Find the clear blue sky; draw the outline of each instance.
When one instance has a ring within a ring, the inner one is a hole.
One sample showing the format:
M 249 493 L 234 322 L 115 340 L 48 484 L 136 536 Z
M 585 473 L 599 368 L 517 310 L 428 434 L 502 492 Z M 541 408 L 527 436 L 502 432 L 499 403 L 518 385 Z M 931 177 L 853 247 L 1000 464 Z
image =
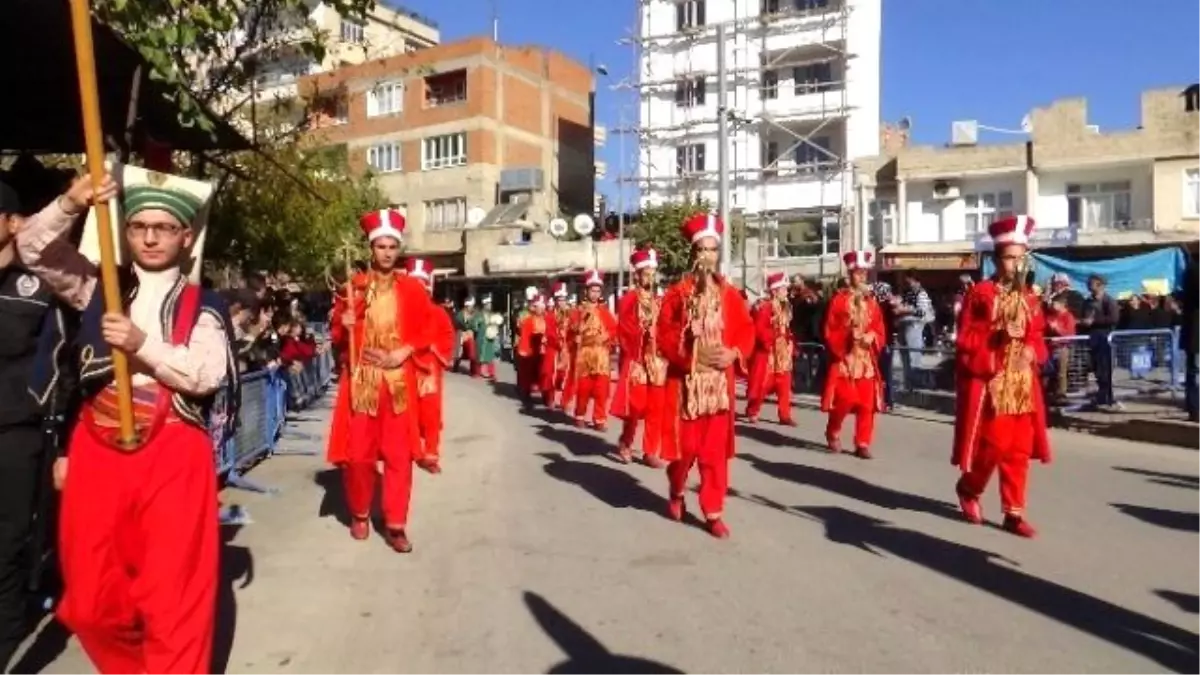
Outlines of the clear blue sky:
M 884 0 L 881 76 L 882 121 L 911 117 L 916 142 L 941 143 L 947 140 L 953 119 L 975 119 L 991 126 L 1017 128 L 1024 113 L 1059 98 L 1081 96 L 1088 98 L 1090 121 L 1103 129 L 1126 128 L 1138 125 L 1140 90 L 1200 81 L 1200 3 L 1190 0 Z M 608 86 L 635 74 L 633 48 L 616 44 L 636 26 L 636 0 L 494 0 L 500 17 L 500 38 L 503 43 L 533 43 L 556 48 L 584 62 L 606 65 L 610 76 L 598 81 L 598 123 L 615 129 L 622 105 L 631 121 L 636 115 L 633 94 L 610 91 Z M 400 4 L 438 21 L 444 42 L 490 32 L 493 0 L 385 0 L 389 5 Z M 620 163 L 617 135 L 610 134 L 608 147 L 598 150 L 599 158 L 608 162 L 608 179 L 599 186 L 602 192 L 613 196 Z

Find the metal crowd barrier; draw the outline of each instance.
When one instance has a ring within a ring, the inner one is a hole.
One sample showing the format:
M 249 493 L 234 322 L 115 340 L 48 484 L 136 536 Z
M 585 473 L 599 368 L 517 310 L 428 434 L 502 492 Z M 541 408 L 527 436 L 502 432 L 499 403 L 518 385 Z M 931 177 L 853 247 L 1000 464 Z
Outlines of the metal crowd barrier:
M 241 376 L 241 393 L 237 424 L 233 433 L 226 433 L 229 407 L 224 395 L 218 395 L 210 415 L 210 426 L 214 444 L 216 470 L 226 485 L 259 492 L 271 492 L 245 478 L 245 472 L 256 463 L 279 452 L 278 443 L 283 433 L 288 413 L 305 409 L 320 399 L 332 381 L 333 361 L 330 351 L 324 351 L 306 362 L 301 370 L 273 368 Z M 316 451 L 305 451 L 297 454 L 312 454 Z

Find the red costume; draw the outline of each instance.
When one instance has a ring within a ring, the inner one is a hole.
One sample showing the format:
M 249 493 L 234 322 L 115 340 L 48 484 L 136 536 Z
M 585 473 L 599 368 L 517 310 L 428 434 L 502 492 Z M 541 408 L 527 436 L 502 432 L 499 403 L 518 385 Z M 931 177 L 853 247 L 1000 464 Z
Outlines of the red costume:
M 710 533 L 718 537 L 727 537 L 729 532 L 722 519 L 725 496 L 728 488 L 728 464 L 735 450 L 735 365 L 754 348 L 754 329 L 745 302 L 737 289 L 718 277 L 714 283 L 702 289 L 694 275 L 687 275 L 667 291 L 663 299 L 657 325 L 657 346 L 669 363 L 664 402 L 667 418 L 661 457 L 669 462 L 670 518 L 682 520 L 687 477 L 692 466 L 698 463 L 700 472 L 700 507 L 707 520 Z M 715 216 L 699 214 L 683 224 L 684 237 L 694 245 L 705 240 L 719 240 L 724 226 Z M 717 348 L 731 349 L 736 359 L 722 370 L 711 370 L 698 361 L 699 351 Z
M 549 332 L 547 338 L 547 348 L 543 367 L 550 371 L 553 399 L 550 404 L 554 408 L 566 409 L 573 401 L 574 387 L 570 377 L 570 365 L 573 360 L 573 352 L 567 336 L 573 310 L 565 303 L 568 296 L 566 282 L 556 282 L 553 287 L 554 308 L 547 313 L 553 318 L 554 330 Z
M 1005 530 L 1031 538 L 1036 532 L 1024 519 L 1025 493 L 1030 459 L 1048 463 L 1051 459 L 1043 395 L 1038 374 L 1047 357 L 1044 320 L 1040 301 L 1031 291 L 988 280 L 974 285 L 965 296 L 957 328 L 957 384 L 955 437 L 952 461 L 964 473 L 956 487 L 965 518 L 976 524 L 983 520 L 979 499 L 994 471 L 999 470 L 1001 499 Z M 1018 248 L 1023 253 L 1034 225 L 1032 218 L 1021 216 L 995 221 L 989 229 L 998 254 Z
M 603 303 L 586 301 L 573 314 L 568 332 L 568 343 L 574 345 L 571 377 L 575 384 L 575 418 L 577 426 L 584 426 L 589 403 L 592 403 L 592 425 L 601 431 L 606 428 L 608 399 L 611 380 L 611 354 L 617 331 L 617 322 L 611 311 Z M 592 270 L 585 275 L 585 286 L 589 288 L 603 286 L 602 277 L 598 271 Z
M 791 390 L 793 373 L 794 339 L 791 330 L 791 308 L 787 299 L 774 297 L 778 290 L 787 288 L 788 282 L 785 273 L 773 273 L 767 277 L 767 292 L 771 297 L 759 303 L 753 314 L 755 329 L 755 349 L 750 359 L 747 392 L 748 401 L 746 415 L 750 422 L 757 422 L 765 398 L 773 392 L 777 398 L 779 423 L 793 427 L 791 403 Z
M 831 453 L 841 452 L 840 434 L 845 418 L 853 412 L 856 417 L 854 437 L 855 454 L 864 459 L 870 459 L 869 447 L 873 438 L 875 413 L 883 408 L 883 381 L 879 368 L 879 354 L 885 344 L 886 332 L 880 307 L 868 287 L 849 288 L 839 291 L 830 302 L 825 321 L 824 338 L 829 357 L 829 367 L 820 408 L 829 414 L 825 436 Z M 843 258 L 849 273 L 870 268 L 874 254 L 866 251 L 848 252 Z
M 531 311 L 523 317 L 518 328 L 518 338 L 516 347 L 518 368 L 522 371 L 518 379 L 521 398 L 526 405 L 531 405 L 535 387 L 542 395 L 545 405 L 552 406 L 554 398 L 553 365 L 553 352 L 549 347 L 553 334 L 557 331 L 553 316 L 545 313 L 545 299 L 539 295 L 530 302 Z
M 332 343 L 345 352 L 349 347 L 351 329 L 354 336 L 354 353 L 348 354 L 349 376 L 345 377 L 348 394 L 341 402 L 349 407 L 348 440 L 341 464 L 348 508 L 352 519 L 351 534 L 356 539 L 364 539 L 370 534 L 369 519 L 378 473 L 376 462 L 381 459 L 384 465 L 382 506 L 389 544 L 402 553 L 411 549 L 405 533 L 412 487 L 412 462 L 428 462 L 424 457 L 418 421 L 418 370 L 428 370 L 434 360 L 429 354 L 435 325 L 443 311 L 433 304 L 422 282 L 403 273 L 371 271 L 354 276 L 349 310 L 354 318 L 350 329 L 340 319 L 331 326 Z M 360 221 L 371 242 L 383 236 L 401 240 L 404 218 L 396 211 L 386 210 L 367 214 Z M 411 356 L 394 368 L 368 362 L 364 357 L 368 352 L 394 354 L 406 348 Z M 333 315 L 342 318 L 347 310 L 345 299 L 339 298 Z
M 619 444 L 619 456 L 624 462 L 629 462 L 639 420 L 644 423 L 642 447 L 644 463 L 657 469 L 661 464 L 659 457 L 661 450 L 664 419 L 664 403 L 667 363 L 655 345 L 657 323 L 660 301 L 650 289 L 634 288 L 623 295 L 618 306 L 618 340 L 620 348 L 620 362 L 617 383 L 611 413 L 624 421 Z M 630 260 L 635 273 L 643 269 L 657 269 L 658 256 L 654 249 L 648 248 L 634 252 Z
M 418 464 L 431 473 L 441 473 L 440 461 L 441 437 L 443 426 L 444 375 L 451 362 L 455 332 L 453 322 L 444 310 L 433 315 L 430 324 L 429 349 L 424 355 L 417 355 L 418 425 L 422 443 L 422 450 Z M 410 257 L 406 262 L 406 272 L 408 276 L 424 283 L 428 292 L 432 294 L 434 281 L 432 266 L 425 260 Z

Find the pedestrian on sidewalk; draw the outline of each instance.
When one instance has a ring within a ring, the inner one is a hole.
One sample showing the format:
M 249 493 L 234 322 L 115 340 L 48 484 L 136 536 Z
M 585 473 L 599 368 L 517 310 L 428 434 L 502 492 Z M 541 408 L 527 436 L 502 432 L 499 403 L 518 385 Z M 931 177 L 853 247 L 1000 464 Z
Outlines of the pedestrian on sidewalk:
M 454 325 L 447 313 L 443 310 L 433 312 L 429 326 L 430 335 L 428 352 L 414 355 L 414 360 L 417 366 L 417 389 L 418 423 L 421 440 L 421 446 L 415 456 L 416 464 L 431 474 L 441 474 L 440 454 L 443 425 L 444 375 L 450 363 L 454 344 Z M 432 264 L 427 260 L 419 258 L 408 258 L 405 262 L 405 271 L 408 276 L 421 282 L 428 292 L 432 301 L 434 277 Z
M 17 236 L 18 257 L 66 303 L 83 313 L 75 353 L 79 354 L 79 387 L 84 401 L 64 457 L 54 473 L 63 479 L 58 552 L 66 591 L 57 612 L 101 673 L 208 673 L 211 669 L 219 559 L 217 496 L 212 440 L 205 413 L 225 382 L 227 400 L 235 407 L 238 397 L 231 324 L 224 301 L 212 290 L 204 290 L 182 270 L 200 270 L 202 262 L 193 242 L 202 235 L 204 207 L 213 190 L 208 183 L 128 168 L 121 177 L 125 242 L 133 261 L 118 272 L 125 313 L 106 313 L 97 267 L 64 239 L 75 221 L 95 202 L 106 202 L 117 195 L 117 182 L 106 176 L 95 191 L 89 177 L 79 178 L 60 198 L 29 221 Z M 113 349 L 122 351 L 131 363 L 136 443 L 118 437 L 119 403 L 112 365 Z M 34 379 L 52 383 L 53 372 Z
M 1021 537 L 1035 537 L 1036 531 L 1025 517 L 1027 476 L 1031 459 L 1048 463 L 1052 455 L 1048 440 L 1045 403 L 1039 375 L 1048 358 L 1042 303 L 1024 284 L 1022 266 L 1035 223 L 1029 216 L 1016 216 L 995 221 L 988 229 L 993 241 L 996 273 L 992 278 L 975 285 L 966 296 L 957 331 L 957 409 L 952 463 L 963 473 L 956 487 L 962 513 L 968 522 L 978 524 L 984 521 L 979 499 L 993 474 L 998 468 L 1004 529 Z
M 851 251 L 844 255 L 848 284 L 846 288 L 837 292 L 830 302 L 824 332 L 826 348 L 830 356 L 830 365 L 820 407 L 829 415 L 825 434 L 830 453 L 837 454 L 842 451 L 840 436 L 843 423 L 852 412 L 855 416 L 854 444 L 856 457 L 871 459 L 870 446 L 873 439 L 875 414 L 884 408 L 884 395 L 879 356 L 887 338 L 882 314 L 873 289 L 867 282 L 868 273 L 873 265 L 874 254 L 869 251 Z
M 1083 307 L 1083 316 L 1078 325 L 1086 330 L 1089 340 L 1092 367 L 1097 384 L 1097 390 L 1094 403 L 1100 409 L 1112 410 L 1116 405 L 1113 383 L 1113 349 L 1110 339 L 1112 331 L 1116 329 L 1121 319 L 1121 311 L 1118 301 L 1107 293 L 1107 283 L 1104 277 L 1092 274 L 1088 279 L 1088 285 L 1092 296 L 1085 301 Z
M 634 287 L 623 295 L 618 306 L 618 339 L 620 354 L 617 383 L 611 413 L 623 421 L 622 432 L 619 440 L 618 457 L 623 463 L 631 462 L 633 455 L 633 446 L 639 421 L 643 424 L 642 447 L 642 462 L 653 469 L 663 467 L 660 458 L 664 420 L 664 401 L 667 364 L 656 345 L 656 328 L 661 303 L 655 292 L 655 278 L 658 266 L 658 253 L 650 246 L 634 252 L 630 258 Z
M 611 383 L 611 358 L 617 335 L 617 321 L 603 300 L 603 276 L 598 270 L 590 270 L 583 276 L 587 294 L 575 313 L 568 334 L 568 342 L 573 345 L 576 352 L 573 371 L 576 397 L 574 415 L 576 427 L 591 426 L 600 431 L 607 429 L 608 402 Z M 586 420 L 589 404 L 591 404 L 591 421 Z
M 661 456 L 668 461 L 669 499 L 668 515 L 672 520 L 683 521 L 687 478 L 692 466 L 699 463 L 700 481 L 699 500 L 708 533 L 717 538 L 729 538 L 730 531 L 724 520 L 724 502 L 728 488 L 729 462 L 735 453 L 735 364 L 744 362 L 754 346 L 754 327 L 745 302 L 737 289 L 716 271 L 725 224 L 713 214 L 696 214 L 681 224 L 683 238 L 691 244 L 692 269 L 667 291 L 663 299 L 657 329 L 657 344 L 669 363 L 665 402 L 669 417 Z
M 382 506 L 386 541 L 396 552 L 407 553 L 413 549 L 406 530 L 413 482 L 412 464 L 421 457 L 419 417 L 418 363 L 427 358 L 436 322 L 442 310 L 434 305 L 422 281 L 401 273 L 398 265 L 405 219 L 397 210 L 388 209 L 366 213 L 359 222 L 372 250 L 369 271 L 355 275 L 349 302 L 342 298 L 334 315 L 340 319 L 332 325 L 332 341 L 342 350 L 354 345 L 354 353 L 348 355 L 351 376 L 349 437 L 342 469 L 347 505 L 351 520 L 350 533 L 355 540 L 365 540 L 370 534 L 370 515 L 379 473 L 375 464 L 382 459 Z
M 755 328 L 755 347 L 749 362 L 746 417 L 751 424 L 758 422 L 764 399 L 773 393 L 777 400 L 777 415 L 779 423 L 786 426 L 795 426 L 791 410 L 792 376 L 795 344 L 790 325 L 792 308 L 788 299 L 788 280 L 784 272 L 770 274 L 767 279 L 767 298 L 760 303 L 753 313 Z

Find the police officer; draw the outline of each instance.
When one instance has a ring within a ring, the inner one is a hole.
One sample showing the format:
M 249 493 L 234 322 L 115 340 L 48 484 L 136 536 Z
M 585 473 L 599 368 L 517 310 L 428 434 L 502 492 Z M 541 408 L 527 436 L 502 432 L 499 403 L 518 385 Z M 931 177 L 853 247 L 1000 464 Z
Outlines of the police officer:
M 39 338 L 50 321 L 63 320 L 50 289 L 20 264 L 15 255 L 14 235 L 23 221 L 20 199 L 16 189 L 0 181 L 0 672 L 4 672 L 27 630 L 27 590 L 31 572 L 41 566 L 34 564 L 30 543 L 34 536 L 35 519 L 41 527 L 45 519 L 39 513 L 39 503 L 49 503 L 50 479 L 49 463 L 55 460 L 44 444 L 48 401 L 30 391 L 31 377 L 38 359 Z

